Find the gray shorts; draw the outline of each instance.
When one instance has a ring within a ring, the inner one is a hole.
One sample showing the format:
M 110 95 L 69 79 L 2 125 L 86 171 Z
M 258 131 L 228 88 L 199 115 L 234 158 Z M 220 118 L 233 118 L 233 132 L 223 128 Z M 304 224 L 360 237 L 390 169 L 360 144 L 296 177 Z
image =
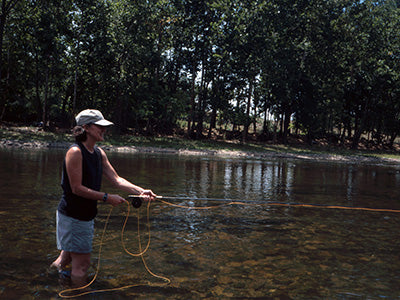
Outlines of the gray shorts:
M 65 215 L 57 211 L 56 215 L 57 229 L 57 249 L 65 251 L 79 253 L 90 253 L 92 250 L 92 244 L 94 232 L 94 220 L 88 221 L 83 221 L 72 218 Z

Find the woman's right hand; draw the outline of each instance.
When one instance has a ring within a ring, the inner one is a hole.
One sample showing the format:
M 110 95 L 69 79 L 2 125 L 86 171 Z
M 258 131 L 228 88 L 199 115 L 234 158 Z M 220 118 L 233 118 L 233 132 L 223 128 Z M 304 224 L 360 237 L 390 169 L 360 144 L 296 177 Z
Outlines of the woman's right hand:
M 106 203 L 112 204 L 111 205 L 114 207 L 119 205 L 127 201 L 122 197 L 116 194 L 109 194 Z

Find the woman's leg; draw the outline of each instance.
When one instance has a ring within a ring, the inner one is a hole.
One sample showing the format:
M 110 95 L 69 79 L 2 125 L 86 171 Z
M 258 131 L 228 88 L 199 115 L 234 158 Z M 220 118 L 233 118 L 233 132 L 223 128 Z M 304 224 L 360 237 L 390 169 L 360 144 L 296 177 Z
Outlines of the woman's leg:
M 83 253 L 75 253 L 71 252 L 70 254 L 72 259 L 72 263 L 71 278 L 73 285 L 78 287 L 86 285 L 87 271 L 90 266 L 90 262 L 91 254 L 89 253 L 81 254 Z
M 71 263 L 71 256 L 70 252 L 62 250 L 59 256 L 51 265 L 51 267 L 55 267 L 59 271 L 63 270 L 67 265 Z

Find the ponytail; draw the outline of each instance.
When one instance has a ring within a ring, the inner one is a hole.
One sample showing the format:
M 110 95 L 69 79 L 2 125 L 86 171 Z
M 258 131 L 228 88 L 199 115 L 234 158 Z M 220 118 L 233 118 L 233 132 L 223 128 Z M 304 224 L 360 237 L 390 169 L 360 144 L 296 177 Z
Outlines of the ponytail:
M 75 141 L 77 142 L 81 142 L 86 141 L 87 137 L 87 135 L 85 129 L 81 126 L 77 125 L 79 126 L 75 126 L 72 130 L 73 136 L 75 137 Z

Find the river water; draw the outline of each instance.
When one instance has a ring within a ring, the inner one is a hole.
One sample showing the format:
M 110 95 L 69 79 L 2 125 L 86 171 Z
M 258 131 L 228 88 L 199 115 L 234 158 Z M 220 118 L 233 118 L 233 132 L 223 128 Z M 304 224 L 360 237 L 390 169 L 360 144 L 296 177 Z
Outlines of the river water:
M 178 208 L 157 201 L 150 206 L 148 223 L 145 204 L 139 209 L 132 208 L 124 233 L 126 248 L 132 253 L 139 252 L 137 229 L 139 225 L 143 250 L 148 240 L 148 228 L 150 233 L 150 245 L 143 257 L 151 273 L 170 279 L 170 283 L 149 273 L 140 258 L 128 255 L 123 249 L 120 237 L 128 206 L 122 205 L 112 210 L 103 239 L 100 268 L 97 278 L 89 289 L 96 290 L 139 284 L 135 287 L 82 296 L 78 299 L 204 299 L 400 299 L 400 213 L 325 208 L 324 205 L 400 209 L 400 166 L 369 165 L 311 162 L 296 160 L 261 160 L 150 154 L 108 153 L 109 159 L 120 175 L 143 187 L 150 188 L 161 196 L 189 196 L 188 200 L 170 200 L 175 204 L 186 206 L 220 206 L 206 210 Z M 60 291 L 69 288 L 68 279 L 63 279 L 47 268 L 58 254 L 55 243 L 55 213 L 61 191 L 59 184 L 64 150 L 4 150 L 0 151 L 0 299 L 58 299 Z M 99 204 L 90 278 L 96 274 L 98 250 L 110 206 Z M 196 198 L 234 199 L 250 205 L 221 205 L 229 203 L 222 201 L 196 201 Z M 316 204 L 320 207 L 271 206 L 267 202 Z M 116 192 L 108 183 L 104 182 L 103 191 Z

